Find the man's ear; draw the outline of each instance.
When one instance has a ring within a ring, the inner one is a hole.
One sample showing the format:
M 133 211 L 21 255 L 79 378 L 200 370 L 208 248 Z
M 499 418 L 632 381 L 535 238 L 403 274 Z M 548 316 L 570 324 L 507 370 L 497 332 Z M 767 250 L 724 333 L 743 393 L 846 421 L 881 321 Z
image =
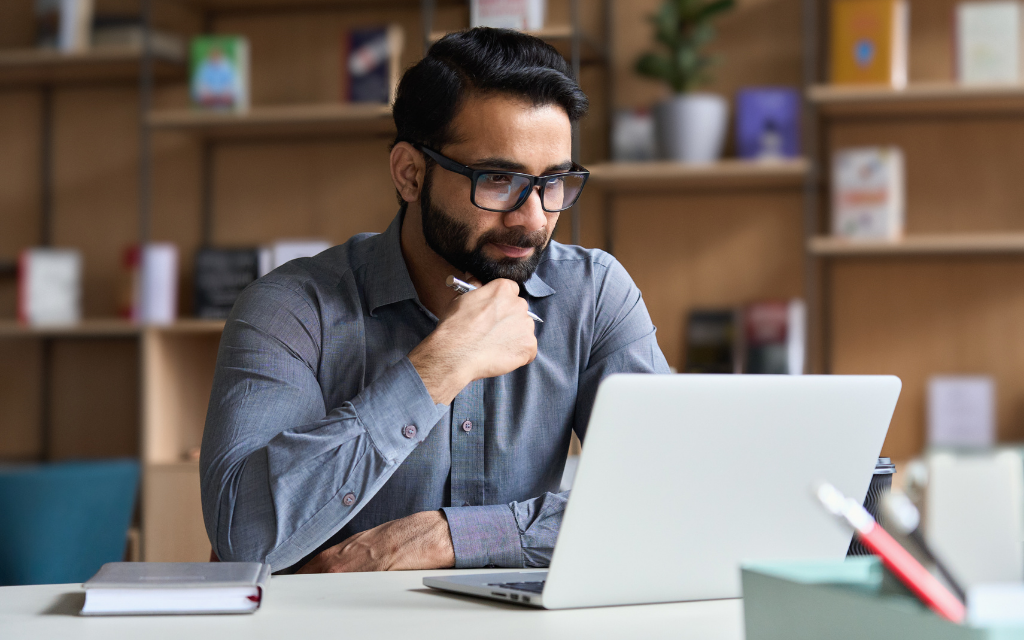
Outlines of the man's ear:
M 407 142 L 399 142 L 392 148 L 390 156 L 390 169 L 393 182 L 398 192 L 406 202 L 415 202 L 419 200 L 425 177 L 426 167 L 423 155 Z

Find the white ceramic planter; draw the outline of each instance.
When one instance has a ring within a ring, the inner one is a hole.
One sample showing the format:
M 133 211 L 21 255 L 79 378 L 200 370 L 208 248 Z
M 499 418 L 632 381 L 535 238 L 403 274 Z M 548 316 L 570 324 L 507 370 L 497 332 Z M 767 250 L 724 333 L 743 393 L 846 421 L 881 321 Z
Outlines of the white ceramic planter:
M 718 160 L 722 154 L 728 123 L 729 106 L 726 99 L 716 94 L 693 93 L 677 95 L 657 105 L 655 112 L 655 118 L 660 155 L 664 159 L 690 163 L 709 163 Z

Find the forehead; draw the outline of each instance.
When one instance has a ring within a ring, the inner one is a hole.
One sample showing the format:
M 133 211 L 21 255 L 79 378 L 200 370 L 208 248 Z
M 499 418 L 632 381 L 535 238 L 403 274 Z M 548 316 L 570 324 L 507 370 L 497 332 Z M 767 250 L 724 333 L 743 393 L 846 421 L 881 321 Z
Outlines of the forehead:
M 515 159 L 525 164 L 560 162 L 571 156 L 571 124 L 565 111 L 557 104 L 536 105 L 517 97 L 498 94 L 470 95 L 462 104 L 452 123 L 454 142 L 445 148 L 471 158 L 500 156 Z

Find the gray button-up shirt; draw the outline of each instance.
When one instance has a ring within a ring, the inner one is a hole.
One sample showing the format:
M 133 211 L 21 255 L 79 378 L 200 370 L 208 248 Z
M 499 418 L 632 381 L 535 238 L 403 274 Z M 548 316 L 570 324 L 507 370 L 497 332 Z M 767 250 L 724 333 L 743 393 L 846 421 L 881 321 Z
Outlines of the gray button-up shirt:
M 532 363 L 503 376 L 471 382 L 449 405 L 436 405 L 406 355 L 436 327 L 438 320 L 420 304 L 400 250 L 401 212 L 383 234 L 362 234 L 315 257 L 292 261 L 250 285 L 237 300 L 223 333 L 203 440 L 200 468 L 204 519 L 213 548 L 222 560 L 269 562 L 275 571 L 292 567 L 316 552 L 363 530 L 421 511 L 443 509 L 450 526 L 457 567 L 502 566 L 548 566 L 568 494 L 557 493 L 573 428 L 582 440 L 599 382 L 613 372 L 669 372 L 640 293 L 618 261 L 602 251 L 551 243 L 535 274 L 523 285 L 531 310 L 545 320 L 537 324 L 538 356 Z

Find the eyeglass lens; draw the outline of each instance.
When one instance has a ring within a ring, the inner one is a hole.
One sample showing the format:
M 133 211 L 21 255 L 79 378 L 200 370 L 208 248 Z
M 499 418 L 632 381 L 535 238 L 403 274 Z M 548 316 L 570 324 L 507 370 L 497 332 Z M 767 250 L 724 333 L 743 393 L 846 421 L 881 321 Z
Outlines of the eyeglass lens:
M 480 175 L 477 179 L 474 204 L 485 209 L 498 210 L 510 210 L 516 207 L 525 190 L 529 188 L 530 180 L 524 176 L 506 173 L 489 173 Z M 568 208 L 574 203 L 580 192 L 584 183 L 583 177 L 576 175 L 552 176 L 545 182 L 541 191 L 543 198 L 542 205 L 545 210 L 558 211 Z

